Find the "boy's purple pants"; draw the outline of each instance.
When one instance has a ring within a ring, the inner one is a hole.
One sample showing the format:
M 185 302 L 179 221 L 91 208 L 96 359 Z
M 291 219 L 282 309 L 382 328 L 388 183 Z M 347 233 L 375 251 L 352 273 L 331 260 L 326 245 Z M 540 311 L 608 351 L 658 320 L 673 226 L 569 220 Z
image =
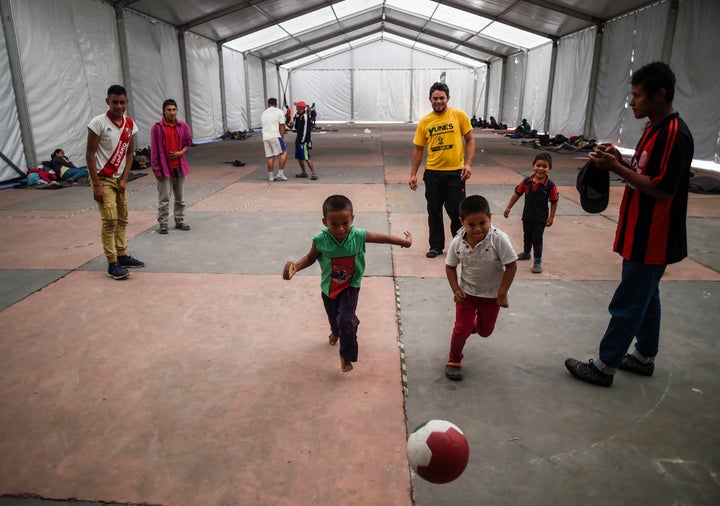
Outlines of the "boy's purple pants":
M 359 320 L 356 315 L 356 311 L 359 295 L 360 288 L 352 287 L 348 287 L 339 294 L 333 299 L 322 293 L 322 298 L 332 333 L 339 337 L 340 347 L 339 353 L 345 360 L 356 363 L 358 355 L 357 328 L 359 324 Z

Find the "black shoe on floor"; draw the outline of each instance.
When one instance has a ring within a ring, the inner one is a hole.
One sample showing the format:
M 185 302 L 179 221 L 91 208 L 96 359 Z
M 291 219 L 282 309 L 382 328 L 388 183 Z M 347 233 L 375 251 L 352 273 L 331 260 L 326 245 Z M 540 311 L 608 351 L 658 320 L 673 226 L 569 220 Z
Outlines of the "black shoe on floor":
M 462 381 L 462 368 L 460 364 L 456 363 L 447 363 L 445 367 L 445 376 L 449 379 L 453 381 Z
M 158 234 L 168 234 L 168 227 L 167 223 L 161 223 L 160 226 Z
M 654 372 L 654 362 L 646 363 L 641 362 L 631 354 L 626 354 L 626 356 L 622 359 L 620 364 L 619 369 L 636 373 L 645 376 L 652 376 Z
M 438 256 L 438 255 L 442 255 L 442 250 L 439 250 L 431 248 L 426 254 L 426 257 L 429 258 L 434 258 Z
M 192 228 L 191 227 L 183 222 L 176 222 L 175 227 L 176 229 L 184 231 L 188 231 Z
M 117 263 L 112 263 L 108 265 L 107 275 L 112 278 L 118 280 L 126 278 L 129 276 L 128 270 L 120 265 L 116 262 Z
M 572 358 L 568 358 L 565 362 L 565 365 L 569 372 L 576 378 L 582 381 L 601 386 L 608 387 L 612 385 L 614 377 L 613 375 L 604 373 L 595 366 L 591 358 L 587 363 L 576 360 Z
M 527 260 L 531 259 L 531 254 L 522 252 L 517 254 L 518 258 L 518 260 Z
M 121 266 L 125 268 L 140 268 L 145 266 L 144 262 L 140 261 L 141 260 L 136 259 L 130 255 L 126 255 L 122 256 L 117 256 L 117 263 Z

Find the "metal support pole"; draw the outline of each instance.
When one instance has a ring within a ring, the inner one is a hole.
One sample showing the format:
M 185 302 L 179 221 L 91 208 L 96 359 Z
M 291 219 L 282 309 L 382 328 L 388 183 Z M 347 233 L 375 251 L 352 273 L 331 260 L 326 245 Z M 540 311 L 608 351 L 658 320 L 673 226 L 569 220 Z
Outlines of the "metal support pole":
M 187 60 L 186 50 L 185 31 L 179 31 L 178 34 L 179 52 L 181 67 L 181 77 L 183 89 L 183 97 L 184 109 L 186 121 L 192 130 L 192 117 L 191 110 L 190 93 L 188 77 Z
M 550 69 L 549 78 L 549 82 L 546 100 L 544 130 L 545 134 L 548 134 L 550 122 L 550 117 L 552 110 L 552 100 L 556 67 L 558 44 L 558 40 L 553 40 L 552 45 Z
M 528 62 L 528 51 L 523 49 L 523 54 L 525 58 L 524 63 L 523 74 L 521 83 L 521 87 L 519 97 L 518 110 L 518 114 L 516 120 L 516 125 L 520 125 L 521 121 L 523 118 L 524 112 L 523 110 L 525 93 L 526 89 L 527 72 Z
M 474 80 L 473 93 L 472 104 L 473 110 L 471 111 L 471 115 L 475 115 L 476 114 L 477 104 L 477 91 L 479 71 L 479 68 L 475 67 L 474 70 Z
M 595 102 L 597 83 L 597 79 L 601 53 L 602 36 L 604 28 L 604 24 L 598 24 L 597 26 L 594 46 L 593 57 L 590 79 L 588 97 L 586 107 L 586 117 L 583 132 L 584 137 L 588 137 L 592 136 L 592 123 L 594 106 Z
M 227 110 L 226 99 L 226 92 L 224 74 L 224 63 L 222 47 L 222 43 L 217 43 L 217 47 L 219 64 L 219 75 L 220 83 L 221 103 L 222 119 L 223 127 L 223 133 L 228 132 Z
M 489 90 L 491 63 L 488 63 L 485 77 L 484 94 L 484 103 L 483 118 L 486 122 L 488 119 L 488 110 Z
M 502 123 L 503 113 L 503 106 L 504 96 L 505 82 L 507 61 L 507 57 L 502 57 L 502 63 L 501 72 L 499 98 L 499 105 L 497 119 L 498 123 Z
M 351 51 L 350 54 L 351 61 L 350 70 L 350 121 L 354 122 L 355 117 L 354 116 L 354 100 L 355 80 L 354 57 L 354 51 Z
M 250 97 L 249 70 L 248 53 L 247 51 L 243 53 L 244 72 L 245 82 L 246 105 L 247 119 L 248 130 L 252 130 L 252 118 Z
M 22 76 L 22 71 L 15 27 L 14 25 L 10 0 L 0 0 L 0 13 L 2 17 L 2 25 L 5 38 L 10 70 L 16 105 L 25 160 L 28 166 L 37 166 L 36 150 L 31 126 L 29 109 Z
M 132 99 L 132 85 L 130 73 L 130 69 L 127 42 L 127 36 L 125 28 L 124 13 L 124 8 L 118 4 L 114 7 L 120 54 L 121 68 L 123 79 L 123 85 L 126 90 L 128 99 L 127 110 L 128 116 L 134 116 L 134 103 Z
M 662 57 L 662 61 L 669 64 L 671 56 L 676 27 L 679 8 L 679 0 L 672 0 L 670 4 L 665 30 L 665 36 L 663 42 Z

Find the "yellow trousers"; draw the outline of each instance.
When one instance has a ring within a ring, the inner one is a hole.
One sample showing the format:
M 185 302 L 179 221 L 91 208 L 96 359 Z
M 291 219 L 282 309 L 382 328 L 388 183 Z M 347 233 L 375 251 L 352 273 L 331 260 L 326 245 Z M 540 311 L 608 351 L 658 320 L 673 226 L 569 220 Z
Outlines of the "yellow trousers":
M 101 238 L 105 255 L 109 264 L 117 262 L 117 257 L 125 255 L 127 251 L 126 232 L 128 220 L 128 206 L 127 191 L 119 191 L 118 184 L 118 179 L 100 177 L 99 182 L 103 189 L 104 201 L 97 204 L 101 217 Z

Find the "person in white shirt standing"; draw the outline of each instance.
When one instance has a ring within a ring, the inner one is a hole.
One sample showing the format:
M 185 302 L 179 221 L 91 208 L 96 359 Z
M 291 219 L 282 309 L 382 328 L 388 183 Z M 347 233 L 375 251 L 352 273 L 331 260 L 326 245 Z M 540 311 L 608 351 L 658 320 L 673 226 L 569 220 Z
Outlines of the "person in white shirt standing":
M 126 229 L 128 221 L 128 204 L 126 186 L 133 160 L 134 142 L 133 136 L 139 130 L 132 118 L 125 115 L 128 102 L 126 90 L 122 85 L 113 85 L 108 88 L 106 102 L 109 108 L 107 112 L 92 119 L 88 125 L 86 161 L 94 199 L 100 212 L 102 225 L 101 236 L 104 252 L 108 262 L 108 276 L 114 279 L 122 279 L 129 276 L 128 268 L 144 267 L 144 263 L 127 254 Z
M 284 141 L 285 127 L 285 115 L 277 106 L 277 98 L 270 98 L 268 101 L 268 108 L 261 114 L 262 135 L 265 154 L 267 161 L 268 178 L 270 182 L 277 181 L 286 181 L 287 177 L 283 174 L 287 157 L 287 149 Z M 277 176 L 274 175 L 274 163 L 275 158 L 279 159 Z

